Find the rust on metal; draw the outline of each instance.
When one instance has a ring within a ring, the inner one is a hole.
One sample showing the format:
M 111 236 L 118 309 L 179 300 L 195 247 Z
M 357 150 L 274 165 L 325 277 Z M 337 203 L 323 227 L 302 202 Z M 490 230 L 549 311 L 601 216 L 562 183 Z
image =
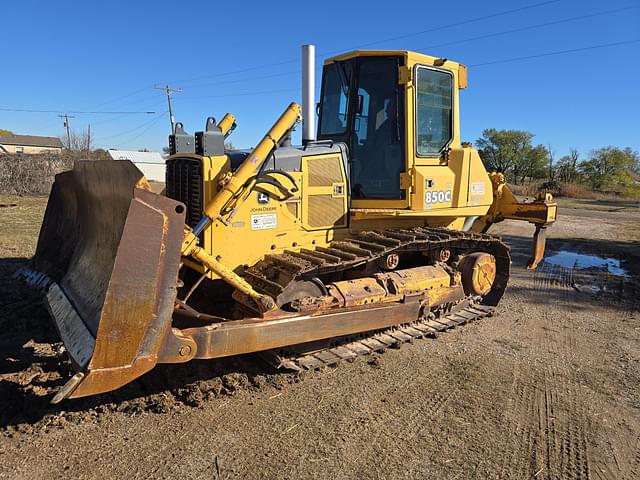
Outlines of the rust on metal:
M 490 292 L 496 278 L 496 266 L 495 257 L 490 254 L 482 252 L 476 252 L 471 254 L 464 256 L 460 262 L 460 269 L 465 292 L 470 295 L 485 295 Z
M 142 173 L 129 161 L 106 162 L 78 162 L 73 170 L 57 177 L 40 236 L 34 265 L 46 272 L 53 272 L 54 283 L 47 296 L 48 307 L 75 366 L 83 375 L 72 379 L 64 394 L 71 398 L 110 391 L 127 383 L 153 368 L 169 333 L 176 292 L 176 283 L 180 260 L 180 247 L 184 222 L 184 210 L 180 203 L 136 187 L 144 184 Z M 52 254 L 54 244 L 64 253 L 57 264 Z
M 194 358 L 204 359 L 216 358 L 272 349 L 296 344 L 385 328 L 394 325 L 412 322 L 418 319 L 421 302 L 417 299 L 404 303 L 376 304 L 362 308 L 346 309 L 312 316 L 304 315 L 274 319 L 250 319 L 227 321 L 216 325 L 182 330 L 184 335 L 193 338 L 197 345 L 197 352 Z
M 527 264 L 527 269 L 535 269 L 544 257 L 545 248 L 546 240 L 546 225 L 536 225 L 536 229 L 533 237 L 532 250 L 532 255 Z
M 315 369 L 335 364 L 344 359 L 352 359 L 358 356 L 381 352 L 392 346 L 416 339 L 427 337 L 434 337 L 440 332 L 493 315 L 493 307 L 487 307 L 477 303 L 470 303 L 462 302 L 449 311 L 440 313 L 436 321 L 430 317 L 421 319 L 408 325 L 395 326 L 375 333 L 363 339 L 359 336 L 346 337 L 330 342 L 315 342 L 264 352 L 263 356 L 277 368 L 286 368 L 294 370 Z
M 337 306 L 342 307 L 350 307 L 369 304 L 383 301 L 388 294 L 387 290 L 374 278 L 366 277 L 364 278 L 335 282 L 330 285 L 334 287 L 331 291 L 334 295 L 337 302 Z
M 443 287 L 449 287 L 451 282 L 451 275 L 441 266 L 428 266 L 423 266 L 375 275 L 378 280 L 388 288 L 391 293 L 402 294 L 413 293 Z

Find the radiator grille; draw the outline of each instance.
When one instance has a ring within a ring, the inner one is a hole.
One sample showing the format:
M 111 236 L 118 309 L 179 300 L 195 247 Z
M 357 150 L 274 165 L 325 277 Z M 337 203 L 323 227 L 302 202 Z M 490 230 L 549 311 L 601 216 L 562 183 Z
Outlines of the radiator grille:
M 202 175 L 202 166 L 199 160 L 188 158 L 176 158 L 166 161 L 166 196 L 175 200 L 182 202 L 186 205 L 186 222 L 190 227 L 194 227 L 201 218 L 203 209 L 203 198 L 202 190 L 203 186 Z
M 333 197 L 330 195 L 312 195 L 307 198 L 309 203 L 308 210 L 308 225 L 312 227 L 337 226 L 344 225 L 345 221 L 344 201 L 344 197 Z
M 309 177 L 308 182 L 308 186 L 330 186 L 334 183 L 343 183 L 341 167 L 341 160 L 338 156 L 333 158 L 310 159 L 307 163 L 307 168 Z
M 288 202 L 285 204 L 288 210 L 291 215 L 297 218 L 298 216 L 298 203 L 294 202 Z

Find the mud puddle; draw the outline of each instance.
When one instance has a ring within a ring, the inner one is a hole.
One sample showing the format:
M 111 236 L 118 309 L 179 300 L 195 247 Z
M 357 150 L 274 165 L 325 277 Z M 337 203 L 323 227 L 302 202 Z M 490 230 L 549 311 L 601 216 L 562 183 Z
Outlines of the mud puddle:
M 626 267 L 627 260 L 611 254 L 598 255 L 588 252 L 565 248 L 549 253 L 534 274 L 534 282 L 540 287 L 547 287 L 551 285 L 565 287 L 581 294 L 585 294 L 593 298 L 615 304 L 625 310 L 639 308 L 638 293 L 640 289 L 640 284 L 637 276 Z
M 561 266 L 565 268 L 570 268 L 574 270 L 587 271 L 587 270 L 611 274 L 628 278 L 629 275 L 626 269 L 622 268 L 620 259 L 587 254 L 565 250 L 561 250 L 547 257 L 544 261 L 549 264 Z

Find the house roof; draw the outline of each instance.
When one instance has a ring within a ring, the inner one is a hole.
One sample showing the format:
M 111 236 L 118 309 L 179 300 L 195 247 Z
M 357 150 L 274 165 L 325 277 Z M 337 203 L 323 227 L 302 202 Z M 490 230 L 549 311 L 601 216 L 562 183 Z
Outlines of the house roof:
M 8 135 L 0 135 L 0 144 L 11 145 L 41 147 L 59 148 L 63 148 L 61 140 L 56 137 L 35 136 L 29 135 L 17 135 L 12 134 Z

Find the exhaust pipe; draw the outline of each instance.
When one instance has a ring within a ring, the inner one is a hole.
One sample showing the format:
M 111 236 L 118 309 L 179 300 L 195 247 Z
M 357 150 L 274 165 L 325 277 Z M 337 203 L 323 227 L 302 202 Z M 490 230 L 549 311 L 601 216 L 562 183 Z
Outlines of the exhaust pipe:
M 302 141 L 304 145 L 315 140 L 316 136 L 315 127 L 315 45 L 302 45 L 302 114 L 303 118 L 302 125 Z

